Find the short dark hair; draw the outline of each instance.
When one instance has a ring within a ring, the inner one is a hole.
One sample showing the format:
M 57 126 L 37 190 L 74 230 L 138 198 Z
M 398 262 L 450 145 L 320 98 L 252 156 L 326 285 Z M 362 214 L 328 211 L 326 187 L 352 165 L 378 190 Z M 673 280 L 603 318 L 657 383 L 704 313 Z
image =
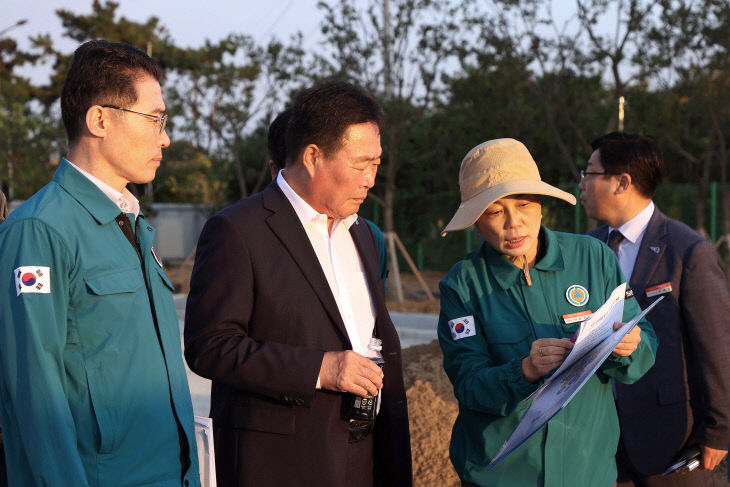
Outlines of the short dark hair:
M 267 145 L 270 158 L 279 169 L 283 169 L 286 165 L 286 132 L 288 124 L 291 118 L 292 108 L 287 108 L 276 116 L 270 125 L 268 130 Z
M 643 196 L 650 198 L 654 196 L 657 187 L 661 181 L 663 168 L 663 157 L 656 141 L 653 137 L 641 134 L 628 132 L 612 132 L 601 136 L 592 141 L 592 148 L 599 151 L 600 160 L 605 172 L 614 174 L 627 173 L 631 176 L 632 182 Z
M 328 156 L 340 148 L 344 134 L 350 125 L 370 122 L 375 123 L 382 134 L 384 127 L 385 117 L 381 107 L 371 94 L 361 87 L 344 81 L 327 81 L 315 85 L 298 94 L 292 107 L 291 118 L 286 131 L 286 153 L 288 162 L 293 162 L 309 144 L 315 144 Z
M 137 102 L 136 82 L 148 75 L 160 82 L 163 76 L 163 70 L 160 65 L 140 50 L 128 44 L 111 42 L 103 40 L 92 40 L 83 44 L 75 51 L 72 63 L 64 83 L 61 98 L 61 106 L 62 116 L 69 143 L 73 142 L 81 135 L 88 109 L 94 105 L 112 104 L 122 107 L 130 106 Z

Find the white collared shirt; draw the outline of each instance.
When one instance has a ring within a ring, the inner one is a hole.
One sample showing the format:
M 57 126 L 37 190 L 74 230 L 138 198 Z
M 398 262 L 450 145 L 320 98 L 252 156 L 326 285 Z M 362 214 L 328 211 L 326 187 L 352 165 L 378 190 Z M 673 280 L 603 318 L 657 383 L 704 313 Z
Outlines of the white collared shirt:
M 618 229 L 625 238 L 621 241 L 617 247 L 617 253 L 620 265 L 628 283 L 631 278 L 638 254 L 646 229 L 656 207 L 652 200 L 644 209 L 631 219 L 619 227 Z M 609 226 L 609 235 L 614 228 Z
M 92 182 L 108 197 L 116 204 L 123 213 L 134 213 L 135 219 L 138 217 L 140 210 L 139 200 L 125 187 L 122 193 L 118 191 L 96 177 L 80 168 L 67 159 L 66 159 L 69 164 Z
M 374 330 L 375 313 L 361 259 L 348 228 L 357 221 L 357 213 L 342 219 L 334 219 L 331 234 L 327 227 L 328 216 L 317 212 L 290 187 L 283 176 L 283 169 L 277 177 L 276 182 L 293 207 L 305 230 L 334 296 L 354 351 L 366 356 L 368 342 Z

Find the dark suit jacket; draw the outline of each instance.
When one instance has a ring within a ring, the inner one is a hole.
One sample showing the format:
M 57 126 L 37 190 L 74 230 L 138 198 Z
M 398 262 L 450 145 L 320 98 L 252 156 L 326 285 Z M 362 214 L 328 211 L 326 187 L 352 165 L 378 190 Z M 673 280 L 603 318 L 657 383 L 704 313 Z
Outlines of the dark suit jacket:
M 304 229 L 293 208 L 274 181 L 263 192 L 229 206 L 208 221 L 200 236 L 187 304 L 185 327 L 185 356 L 192 371 L 212 380 L 211 415 L 214 427 L 218 486 L 345 486 L 345 469 L 348 446 L 348 423 L 341 414 L 346 394 L 314 389 L 324 352 L 352 349 L 331 290 Z M 373 232 L 361 218 L 350 230 L 364 266 L 376 313 L 376 334 L 383 341 L 384 373 L 383 401 L 374 432 L 374 460 L 378 485 L 411 486 L 412 477 L 406 397 L 403 384 L 400 343 L 386 308 Z
M 646 288 L 670 282 L 672 289 L 647 317 L 654 327 L 658 342 L 655 365 L 637 382 L 631 385 L 616 383 L 616 394 L 622 439 L 634 468 L 646 475 L 659 474 L 669 466 L 682 445 L 691 437 L 700 443 L 718 449 L 727 449 L 730 442 L 730 298 L 724 275 L 718 265 L 713 244 L 681 222 L 668 218 L 656 208 L 644 235 L 629 284 L 642 309 L 659 298 L 646 296 Z M 605 242 L 608 228 L 603 226 L 589 233 Z

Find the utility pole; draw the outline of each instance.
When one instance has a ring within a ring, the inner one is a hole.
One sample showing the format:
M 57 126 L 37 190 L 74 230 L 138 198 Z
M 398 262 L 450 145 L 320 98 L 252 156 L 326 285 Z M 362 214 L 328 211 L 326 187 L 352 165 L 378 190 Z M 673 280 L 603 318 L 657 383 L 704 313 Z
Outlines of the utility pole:
M 394 228 L 392 213 L 394 192 L 391 186 L 395 178 L 397 136 L 392 126 L 389 131 L 388 163 L 386 180 L 385 204 L 385 234 L 388 244 L 390 267 L 391 274 L 395 283 L 396 297 L 399 303 L 404 300 L 402 285 L 399 270 L 395 239 L 397 238 Z M 385 85 L 385 95 L 386 101 L 392 101 L 393 95 L 392 56 L 391 50 L 392 42 L 392 35 L 390 9 L 390 0 L 383 0 L 383 45 Z
M 621 132 L 624 130 L 624 111 L 625 101 L 624 96 L 620 96 L 619 99 L 618 103 L 619 107 L 618 112 L 618 131 Z
M 385 93 L 386 99 L 391 100 L 393 93 L 392 70 L 392 60 L 391 51 L 392 35 L 390 17 L 390 0 L 384 0 L 383 16 L 384 28 L 383 40 L 384 46 L 384 59 L 385 81 Z

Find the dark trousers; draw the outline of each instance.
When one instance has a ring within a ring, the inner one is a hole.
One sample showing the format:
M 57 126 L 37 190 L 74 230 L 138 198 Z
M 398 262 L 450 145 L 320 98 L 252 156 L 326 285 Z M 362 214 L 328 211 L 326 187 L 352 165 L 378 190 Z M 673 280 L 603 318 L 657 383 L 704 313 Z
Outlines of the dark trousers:
M 1 440 L 0 443 L 0 487 L 8 487 L 7 471 L 5 461 L 4 446 Z
M 462 481 L 461 484 L 462 487 L 479 487 L 478 485 L 473 483 Z M 618 485 L 615 483 L 610 487 L 615 487 Z
M 375 484 L 374 476 L 373 447 L 374 449 L 373 435 L 371 434 L 364 439 L 358 442 L 348 444 L 347 464 L 346 473 L 346 486 L 351 487 L 373 487 Z
M 646 476 L 635 470 L 628 457 L 621 441 L 620 440 L 616 458 L 618 473 L 618 487 L 711 487 L 720 486 L 727 487 L 727 481 L 720 475 L 714 472 L 705 470 L 699 467 L 691 472 L 675 472 L 664 476 L 660 474 L 658 475 Z
M 727 482 L 722 479 L 720 475 L 713 472 L 699 468 L 691 472 L 685 473 L 671 473 L 666 476 L 656 475 L 645 477 L 638 476 L 631 479 L 618 482 L 617 487 L 714 487 L 727 486 Z

